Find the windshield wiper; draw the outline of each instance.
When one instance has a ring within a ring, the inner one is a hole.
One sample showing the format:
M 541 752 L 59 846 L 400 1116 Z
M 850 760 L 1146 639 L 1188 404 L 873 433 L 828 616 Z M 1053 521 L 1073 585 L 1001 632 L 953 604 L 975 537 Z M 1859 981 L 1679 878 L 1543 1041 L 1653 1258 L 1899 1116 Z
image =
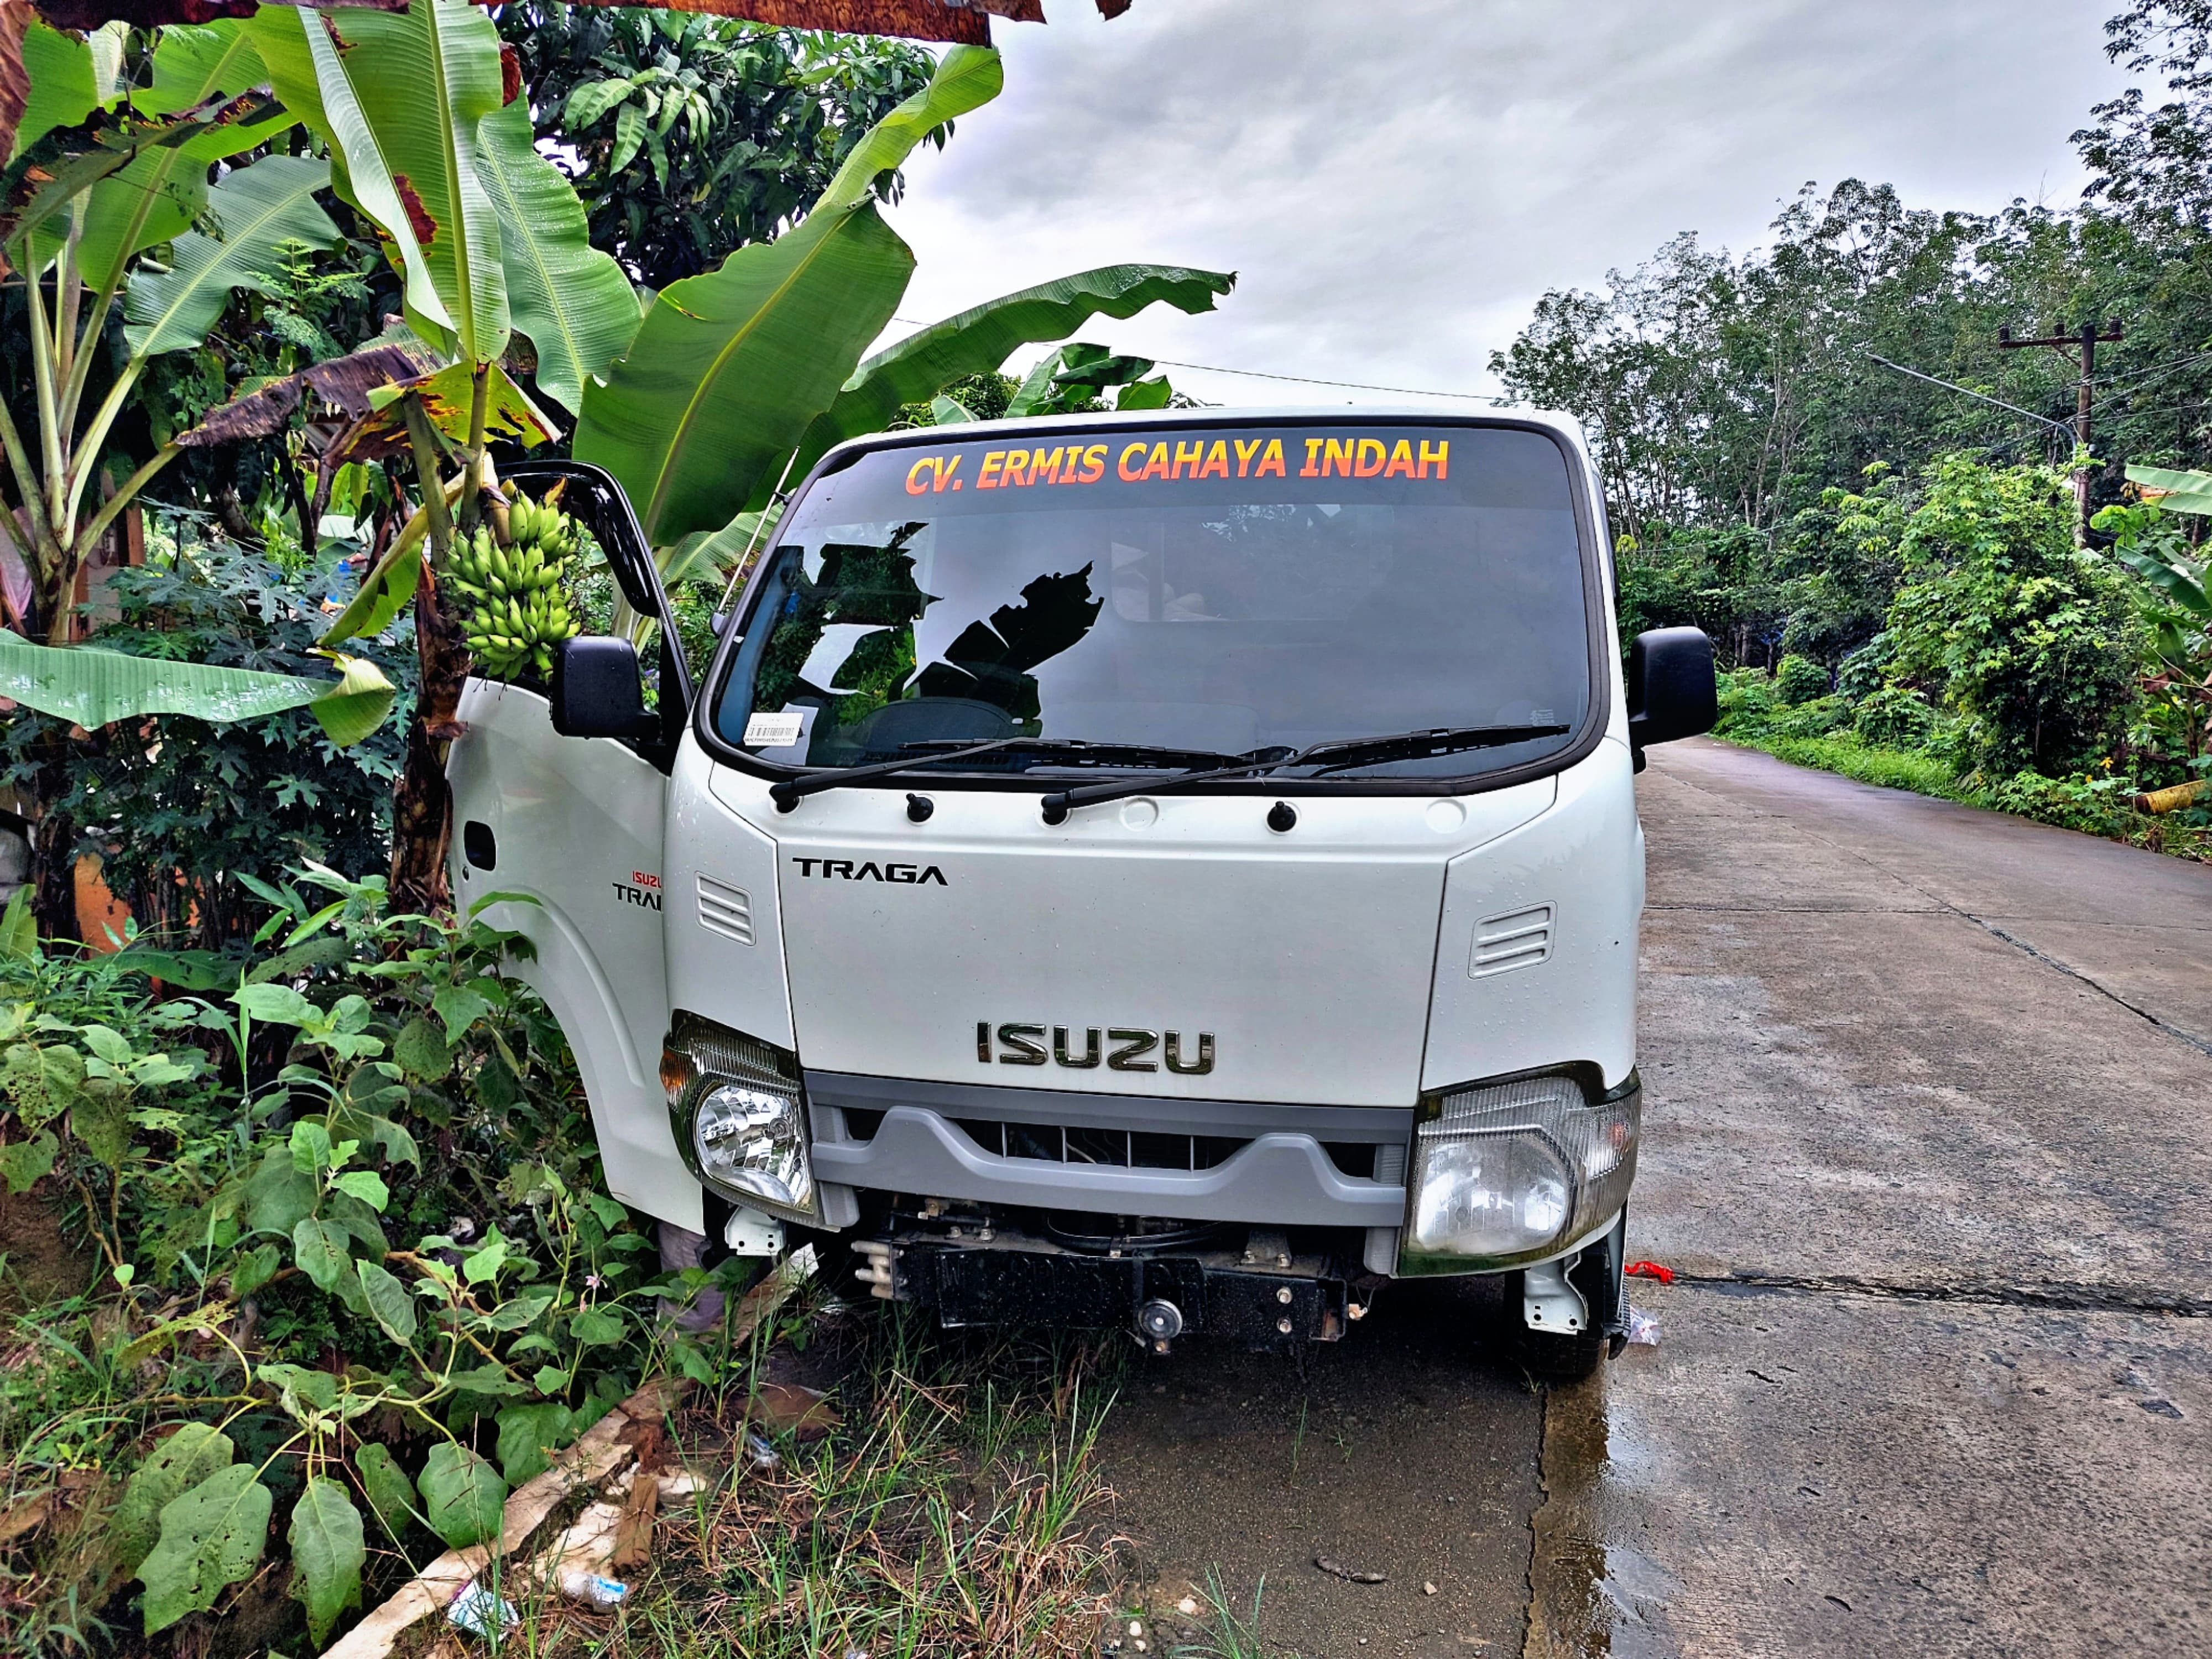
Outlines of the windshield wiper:
M 920 765 L 940 763 L 1036 741 L 1030 738 L 1012 737 L 954 748 L 942 754 L 909 757 L 863 766 L 809 774 L 802 777 L 784 780 L 771 786 L 769 793 L 779 811 L 789 812 L 803 797 L 866 780 L 906 771 Z
M 1075 787 L 1044 796 L 1042 804 L 1045 822 L 1057 825 L 1076 807 L 1202 782 L 1243 778 L 1304 765 L 1316 766 L 1315 776 L 1346 768 L 1403 759 L 1424 758 L 1566 734 L 1571 728 L 1562 724 L 1427 729 L 1369 738 L 1330 740 L 1293 753 L 1248 760 L 1239 764 L 1216 769 L 1181 773 L 1164 780 L 1132 779 Z
M 974 744 L 955 739 L 925 740 L 901 744 L 903 757 L 853 768 L 812 773 L 772 785 L 769 793 L 780 811 L 789 811 L 805 796 L 850 784 L 988 753 L 1008 750 L 1070 756 L 1075 763 L 1106 765 L 1121 761 L 1154 761 L 1164 766 L 1200 767 L 1237 761 L 1240 757 L 1210 750 L 1132 744 L 1101 743 L 1079 739 L 1016 736 Z
M 1240 764 L 1250 757 L 1180 746 L 1069 738 L 1032 738 L 1012 739 L 1012 748 L 1058 757 L 1066 757 L 1066 765 L 1106 766 L 1124 763 L 1151 763 L 1185 769 Z M 903 744 L 902 750 L 951 750 L 963 747 L 958 740 L 939 739 Z
M 1408 759 L 1425 758 L 1568 733 L 1571 728 L 1563 724 L 1429 729 L 1376 738 L 1332 741 L 1311 746 L 1283 765 L 1315 764 L 1315 775 L 1345 768 Z

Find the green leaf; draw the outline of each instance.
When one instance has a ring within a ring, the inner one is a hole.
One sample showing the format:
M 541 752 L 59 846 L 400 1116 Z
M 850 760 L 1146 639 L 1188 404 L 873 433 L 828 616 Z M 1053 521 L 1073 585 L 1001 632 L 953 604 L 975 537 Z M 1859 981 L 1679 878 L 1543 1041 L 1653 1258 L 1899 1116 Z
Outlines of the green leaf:
M 526 100 L 520 99 L 484 118 L 478 130 L 485 184 L 499 217 L 501 255 L 512 323 L 536 349 L 536 386 L 574 413 L 580 409 L 585 385 L 629 345 L 640 326 L 640 311 L 627 276 L 612 257 L 591 246 L 584 208 L 570 182 L 537 150 Z
M 394 1543 L 398 1543 L 404 1535 L 418 1504 L 418 1496 L 413 1481 L 385 1446 L 373 1443 L 361 1446 L 354 1457 L 369 1503 Z
M 242 1297 L 249 1295 L 270 1280 L 283 1265 L 282 1251 L 274 1243 L 264 1243 L 240 1254 L 231 1270 L 231 1291 L 234 1296 Z
M 288 1140 L 294 1167 L 303 1174 L 314 1175 L 335 1163 L 332 1140 L 325 1124 L 311 1120 L 304 1120 L 293 1125 Z
M 627 80 L 603 80 L 577 85 L 569 94 L 563 110 L 562 125 L 570 133 L 580 132 L 599 119 L 605 112 L 627 98 L 631 88 Z
M 502 76 L 497 29 L 485 15 L 463 0 L 414 0 L 404 14 L 349 8 L 341 15 L 268 8 L 248 23 L 279 98 L 326 142 L 338 163 L 337 190 L 383 229 L 403 276 L 409 320 L 425 337 L 474 363 L 492 362 L 503 351 L 509 329 L 497 216 L 482 180 L 477 135 L 481 121 L 501 106 Z
M 371 1314 L 392 1340 L 404 1346 L 411 1343 L 418 1328 L 412 1298 L 404 1285 L 395 1276 L 378 1264 L 362 1260 L 355 1264 Z
M 88 199 L 77 257 L 84 281 L 95 295 L 119 288 L 128 259 L 143 250 L 176 239 L 198 219 L 208 205 L 207 171 L 210 164 L 259 147 L 295 124 L 290 114 L 280 111 L 260 120 L 216 125 L 178 145 L 143 153 L 121 171 L 95 184 Z M 238 21 L 225 20 L 198 27 L 169 27 L 161 30 L 154 53 L 152 86 L 131 100 L 143 112 L 174 115 L 198 107 L 214 97 L 242 94 L 264 80 L 259 58 Z
M 210 1609 L 223 1589 L 248 1577 L 262 1559 L 272 1505 L 270 1492 L 257 1481 L 252 1464 L 234 1464 L 218 1470 L 161 1509 L 159 1541 L 138 1568 L 137 1577 L 144 1583 L 143 1629 L 149 1638 L 192 1613 Z
M 387 1208 L 390 1197 L 388 1188 L 381 1176 L 371 1171 L 357 1170 L 339 1175 L 333 1183 L 337 1189 L 368 1205 L 380 1213 Z
M 575 458 L 605 466 L 624 487 L 653 546 L 721 526 L 772 486 L 806 426 L 834 400 L 866 344 L 887 325 L 913 270 L 913 254 L 876 215 L 870 195 L 878 174 L 898 166 L 931 130 L 996 96 L 1003 77 L 995 52 L 957 46 L 941 62 L 928 87 L 898 106 L 857 143 L 828 189 L 798 227 L 774 242 L 738 248 L 717 271 L 673 283 L 659 295 L 626 354 L 586 388 L 574 449 Z
M 125 1096 L 108 1087 L 88 1089 L 72 1103 L 70 1112 L 70 1127 L 77 1140 L 101 1164 L 112 1170 L 119 1171 L 129 1153 L 131 1125 L 126 1113 Z
M 51 1130 L 42 1129 L 33 1139 L 15 1142 L 0 1148 L 0 1180 L 3 1180 L 10 1194 L 21 1194 L 52 1170 L 59 1150 L 59 1142 Z
M 500 1534 L 507 1489 L 498 1473 L 477 1454 L 456 1443 L 442 1443 L 431 1450 L 418 1484 L 426 1505 L 426 1517 L 432 1530 L 453 1548 L 464 1548 Z
M 324 1011 L 299 991 L 286 984 L 263 983 L 244 985 L 228 1000 L 258 1021 L 298 1026 L 313 1026 L 324 1018 Z M 297 1129 L 309 1126 L 295 1126 L 294 1146 L 298 1146 Z
M 238 963 L 215 951 L 197 950 L 166 951 L 136 942 L 110 959 L 124 971 L 139 971 L 181 990 L 203 991 L 226 988 L 238 982 Z
M 376 664 L 367 659 L 327 651 L 322 653 L 341 671 L 337 684 L 325 687 L 307 705 L 334 745 L 344 749 L 363 741 L 381 727 L 396 702 L 397 690 Z
M 507 1261 L 508 1243 L 498 1234 L 495 1227 L 482 1246 L 463 1259 L 462 1271 L 465 1279 L 471 1285 L 492 1282 Z
M 625 356 L 586 387 L 574 453 L 613 472 L 636 507 L 649 540 L 657 547 L 726 523 L 761 489 L 770 489 L 808 423 L 831 402 L 867 343 L 888 323 L 914 268 L 913 255 L 868 204 L 852 210 L 818 210 L 776 242 L 741 246 L 714 272 L 676 283 L 661 293 Z
M 169 1503 L 233 1462 L 235 1449 L 228 1437 L 205 1423 L 186 1423 L 161 1443 L 130 1479 L 110 1525 L 110 1534 L 121 1569 L 127 1574 L 134 1573 L 159 1539 L 161 1511 Z
M 940 394 L 931 398 L 929 404 L 932 422 L 938 426 L 945 426 L 973 423 L 979 418 L 957 398 Z
M 501 1304 L 481 1321 L 483 1328 L 502 1332 L 519 1331 L 529 1326 L 551 1305 L 555 1298 L 551 1292 L 533 1292 L 518 1295 Z
M 1169 407 L 1173 395 L 1172 386 L 1164 378 L 1136 381 L 1124 386 L 1117 396 L 1115 406 L 1117 411 L 1158 410 Z
M 179 714 L 217 723 L 252 719 L 313 704 L 326 696 L 357 698 L 360 687 L 258 671 L 125 655 L 87 646 L 50 647 L 33 645 L 13 634 L 0 630 L 0 696 L 90 729 L 152 714 Z M 358 729 L 360 704 L 349 702 L 341 711 L 345 731 Z
M 903 404 L 927 401 L 942 387 L 979 373 L 996 371 L 1022 345 L 1062 338 L 1097 315 L 1125 319 L 1158 302 L 1192 315 L 1207 311 L 1235 286 L 1234 274 L 1133 263 L 1085 271 L 1001 296 L 921 331 L 860 363 L 831 405 L 811 424 L 799 448 L 792 476 L 802 477 L 836 442 L 884 428 Z
M 436 1021 L 427 1015 L 418 1014 L 400 1030 L 393 1043 L 392 1057 L 409 1076 L 433 1082 L 445 1077 L 452 1068 L 453 1054 Z
M 582 1346 L 610 1346 L 622 1341 L 625 1328 L 623 1320 L 617 1311 L 610 1307 L 592 1307 L 581 1310 L 571 1320 L 571 1328 L 575 1340 Z
M 538 1403 L 508 1407 L 498 1413 L 497 1457 L 509 1488 L 519 1486 L 550 1466 L 550 1452 L 567 1443 L 575 1434 L 574 1414 L 565 1404 Z
M 345 1488 L 337 1481 L 319 1474 L 309 1479 L 294 1510 L 287 1535 L 299 1579 L 295 1593 L 306 1607 L 312 1642 L 319 1648 L 341 1613 L 361 1605 L 362 1570 L 367 1559 L 362 1521 Z
M 491 1011 L 491 1003 L 477 991 L 466 986 L 447 986 L 440 988 L 433 995 L 432 1007 L 444 1024 L 447 1042 L 457 1042 L 476 1022 Z
M 311 1217 L 299 1221 L 293 1232 L 295 1263 L 319 1288 L 326 1291 L 336 1291 L 343 1277 L 349 1277 L 349 1236 L 343 1230 Z
M 81 124 L 100 99 L 91 50 L 83 40 L 57 29 L 34 15 L 28 22 L 20 50 L 29 82 L 28 95 L 16 130 L 10 161 L 51 130 Z
M 36 927 L 36 917 L 31 907 L 32 884 L 26 883 L 18 887 L 0 915 L 0 960 L 34 962 L 40 958 Z
M 312 198 L 330 182 L 329 167 L 323 161 L 275 154 L 233 173 L 209 191 L 208 209 L 221 232 L 220 238 L 195 231 L 176 237 L 168 270 L 134 275 L 126 291 L 125 334 L 134 355 L 143 356 L 199 346 L 235 289 L 243 288 L 266 294 L 281 293 L 283 263 L 280 252 L 287 242 L 325 249 L 341 240 L 337 228 Z
M 301 1172 L 288 1146 L 270 1150 L 245 1186 L 247 1221 L 251 1231 L 292 1235 L 297 1224 L 313 1212 L 320 1193 L 313 1176 Z
M 643 109 L 635 103 L 625 103 L 617 113 L 613 149 L 609 156 L 609 173 L 619 173 L 634 159 L 646 136 L 647 122 Z
M 532 1382 L 541 1393 L 550 1394 L 557 1393 L 567 1387 L 569 1376 L 566 1370 L 557 1366 L 547 1365 L 539 1369 L 533 1376 Z
M 336 1410 L 338 1401 L 337 1379 L 329 1372 L 281 1363 L 257 1365 L 255 1374 L 258 1381 L 279 1389 L 283 1405 L 287 1413 L 303 1423 L 312 1412 L 329 1413 Z

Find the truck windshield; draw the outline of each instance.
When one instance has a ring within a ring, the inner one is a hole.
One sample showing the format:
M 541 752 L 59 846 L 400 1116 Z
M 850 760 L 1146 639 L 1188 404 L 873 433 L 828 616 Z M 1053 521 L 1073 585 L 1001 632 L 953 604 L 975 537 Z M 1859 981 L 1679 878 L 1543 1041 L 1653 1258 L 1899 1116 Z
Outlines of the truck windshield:
M 1006 738 L 1037 738 L 951 763 L 963 771 L 1036 774 L 1189 769 L 1196 758 L 1286 753 L 1326 742 L 1434 728 L 1532 726 L 1546 732 L 1526 741 L 1332 768 L 1333 776 L 1465 776 L 1525 763 L 1569 745 L 1590 709 L 1589 628 L 1571 477 L 1561 447 L 1543 433 L 1469 425 L 1276 423 L 1000 434 L 966 426 L 869 453 L 809 489 L 781 525 L 714 714 L 720 736 L 772 764 L 855 768 Z

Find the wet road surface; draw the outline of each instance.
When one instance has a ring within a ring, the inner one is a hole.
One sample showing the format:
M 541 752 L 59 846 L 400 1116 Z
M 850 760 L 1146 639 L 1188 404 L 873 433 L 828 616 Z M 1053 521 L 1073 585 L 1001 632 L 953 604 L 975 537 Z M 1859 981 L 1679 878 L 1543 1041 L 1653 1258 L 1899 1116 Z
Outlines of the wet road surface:
M 1139 1372 L 1103 1447 L 1153 1608 L 1167 1613 L 1212 1569 L 1246 1607 L 1261 1572 L 1269 1651 L 1309 1655 L 2212 1654 L 2212 870 L 1695 742 L 1656 750 L 1638 788 L 1650 854 L 1641 1035 L 1646 1133 L 1629 1243 L 1682 1276 L 1633 1290 L 1662 1332 L 1583 1387 L 1539 1394 L 1480 1349 L 1481 1308 L 1443 1291 L 1393 1292 L 1346 1343 L 1292 1363 L 1195 1343 Z M 1316 1554 L 1388 1579 L 1358 1585 L 1318 1572 Z

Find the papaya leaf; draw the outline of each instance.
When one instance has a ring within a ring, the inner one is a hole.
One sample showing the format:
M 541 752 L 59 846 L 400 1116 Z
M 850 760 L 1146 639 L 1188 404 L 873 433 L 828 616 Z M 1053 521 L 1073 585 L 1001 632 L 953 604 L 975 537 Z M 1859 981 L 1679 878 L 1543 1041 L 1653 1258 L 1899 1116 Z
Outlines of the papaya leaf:
M 139 1566 L 137 1577 L 145 1585 L 143 1629 L 149 1638 L 192 1613 L 210 1609 L 222 1589 L 249 1577 L 263 1556 L 272 1506 L 271 1492 L 258 1482 L 252 1464 L 233 1464 L 217 1470 L 161 1510 L 160 1539 Z
M 432 1449 L 418 1483 L 426 1504 L 426 1518 L 431 1528 L 453 1548 L 464 1548 L 499 1534 L 507 1487 L 490 1464 L 469 1449 L 448 1441 Z
M 309 1479 L 294 1510 L 287 1535 L 299 1579 L 294 1592 L 306 1607 L 312 1642 L 319 1648 L 341 1613 L 361 1603 L 361 1577 L 366 1558 L 362 1519 L 344 1487 L 337 1481 L 319 1474 Z

